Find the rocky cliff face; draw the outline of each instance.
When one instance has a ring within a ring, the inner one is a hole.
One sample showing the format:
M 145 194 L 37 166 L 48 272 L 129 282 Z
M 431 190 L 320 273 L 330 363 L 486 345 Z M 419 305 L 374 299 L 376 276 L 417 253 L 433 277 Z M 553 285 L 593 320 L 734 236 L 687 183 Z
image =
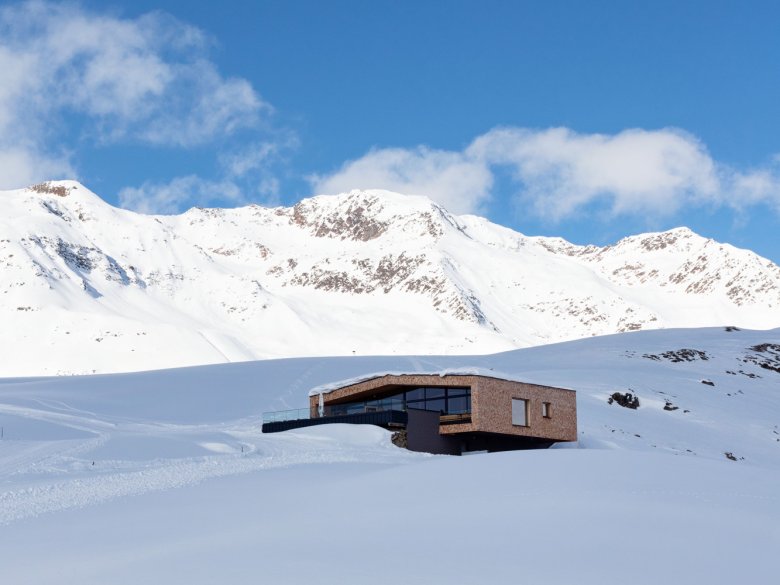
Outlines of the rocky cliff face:
M 455 217 L 428 199 L 378 191 L 356 191 L 342 195 L 307 199 L 290 208 L 193 209 L 179 216 L 145 216 L 111 207 L 77 182 L 54 182 L 0 194 L 4 212 L 0 222 L 0 313 L 4 327 L 0 330 L 1 376 L 133 370 L 270 357 L 334 354 L 479 353 L 589 336 L 651 328 L 728 324 L 756 328 L 780 327 L 780 267 L 750 252 L 700 237 L 685 228 L 630 237 L 608 247 L 576 246 L 558 238 L 527 237 L 474 216 Z

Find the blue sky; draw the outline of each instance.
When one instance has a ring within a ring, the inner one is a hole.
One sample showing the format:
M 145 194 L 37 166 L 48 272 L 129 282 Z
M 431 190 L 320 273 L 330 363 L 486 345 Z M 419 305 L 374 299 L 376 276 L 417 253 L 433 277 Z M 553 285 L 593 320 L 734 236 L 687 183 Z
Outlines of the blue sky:
M 704 235 L 751 249 L 780 262 L 780 115 L 780 41 L 776 40 L 780 6 L 774 2 L 665 1 L 643 2 L 312 1 L 199 2 L 2 3 L 0 15 L 0 188 L 9 188 L 48 178 L 76 177 L 111 203 L 145 211 L 176 212 L 194 205 L 289 204 L 314 193 L 373 187 L 425 194 L 457 213 L 474 212 L 528 234 L 559 235 L 578 243 L 608 243 L 628 234 L 685 225 Z

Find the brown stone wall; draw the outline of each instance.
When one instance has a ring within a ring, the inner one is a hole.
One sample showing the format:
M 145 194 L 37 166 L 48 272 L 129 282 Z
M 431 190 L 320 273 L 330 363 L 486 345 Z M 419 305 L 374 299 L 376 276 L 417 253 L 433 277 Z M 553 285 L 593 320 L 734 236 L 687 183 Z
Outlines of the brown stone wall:
M 324 400 L 327 405 L 391 394 L 405 386 L 436 386 L 440 387 L 467 386 L 472 389 L 472 419 L 470 423 L 440 425 L 440 433 L 449 435 L 466 432 L 483 432 L 548 439 L 556 441 L 577 441 L 576 396 L 575 391 L 473 375 L 435 375 L 411 374 L 407 375 L 387 375 L 344 387 L 325 394 Z M 529 401 L 526 427 L 512 425 L 512 398 L 525 399 Z M 551 417 L 546 419 L 542 415 L 542 402 L 551 403 Z M 319 397 L 313 395 L 310 399 L 312 414 L 316 416 Z
M 569 390 L 485 377 L 479 377 L 476 384 L 472 389 L 472 430 L 549 439 L 557 441 L 577 441 L 576 392 Z M 528 400 L 527 427 L 512 425 L 512 398 Z M 542 412 L 542 402 L 550 402 L 550 418 L 544 418 Z M 442 427 L 442 433 L 448 432 L 446 427 Z

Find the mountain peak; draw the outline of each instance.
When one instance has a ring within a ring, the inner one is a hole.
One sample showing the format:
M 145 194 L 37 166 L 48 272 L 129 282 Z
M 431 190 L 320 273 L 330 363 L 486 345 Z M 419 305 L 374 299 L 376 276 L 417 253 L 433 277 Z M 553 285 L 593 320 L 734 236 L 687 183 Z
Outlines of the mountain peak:
M 112 207 L 106 201 L 79 182 L 75 180 L 58 180 L 54 181 L 47 181 L 35 184 L 23 189 L 9 193 L 17 193 L 26 194 L 42 201 L 47 201 L 58 202 L 70 206 L 78 204 L 84 204 L 96 206 Z
M 445 224 L 457 225 L 454 217 L 427 197 L 405 195 L 388 191 L 372 189 L 368 190 L 357 190 L 335 195 L 321 195 L 305 199 L 293 206 L 291 220 L 297 226 L 309 229 L 314 236 L 365 241 L 373 240 L 382 236 L 387 232 L 402 233 L 409 237 L 440 237 L 444 232 Z

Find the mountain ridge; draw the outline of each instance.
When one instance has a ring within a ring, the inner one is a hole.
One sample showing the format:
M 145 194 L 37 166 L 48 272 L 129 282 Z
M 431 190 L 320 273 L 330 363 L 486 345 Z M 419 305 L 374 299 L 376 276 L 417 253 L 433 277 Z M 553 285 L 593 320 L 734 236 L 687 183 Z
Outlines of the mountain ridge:
M 0 371 L 3 376 L 127 371 L 263 358 L 314 355 L 487 353 L 589 336 L 652 328 L 730 325 L 757 328 L 780 327 L 780 267 L 754 253 L 698 236 L 686 227 L 628 237 L 608 246 L 579 246 L 558 238 L 527 236 L 474 215 L 455 216 L 427 198 L 374 190 L 356 190 L 336 196 L 314 196 L 289 207 L 194 208 L 173 216 L 144 215 L 113 207 L 75 181 L 54 181 L 0 194 L 6 212 L 0 223 L 0 308 L 9 327 L 0 334 L 0 349 L 7 358 Z

